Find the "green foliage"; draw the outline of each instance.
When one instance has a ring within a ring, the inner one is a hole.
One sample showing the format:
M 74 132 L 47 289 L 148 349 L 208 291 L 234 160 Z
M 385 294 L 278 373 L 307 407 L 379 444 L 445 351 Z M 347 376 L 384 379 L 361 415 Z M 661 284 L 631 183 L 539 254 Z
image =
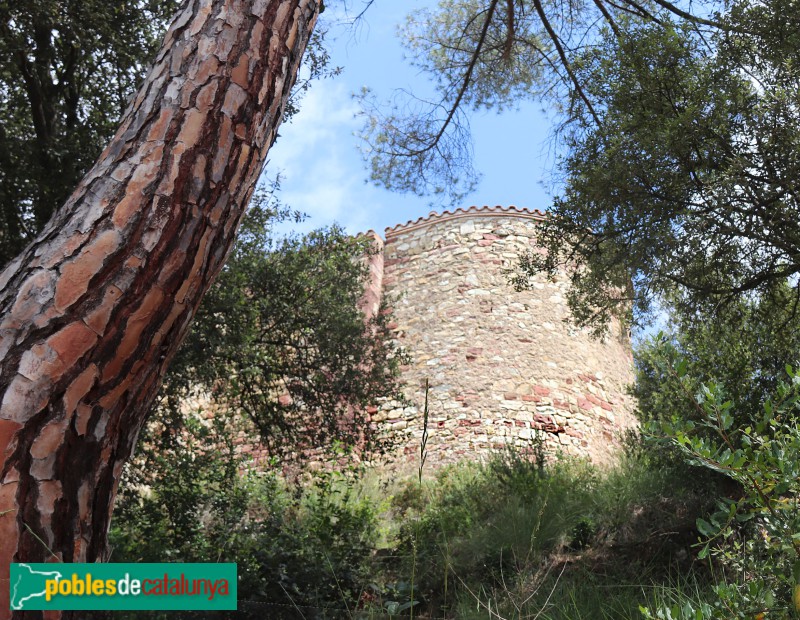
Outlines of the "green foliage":
M 125 469 L 111 541 L 116 561 L 238 562 L 241 617 L 295 617 L 299 608 L 308 617 L 339 617 L 343 609 L 356 605 L 369 580 L 368 561 L 377 541 L 376 504 L 357 495 L 351 475 L 318 473 L 307 486 L 292 486 L 274 471 L 253 472 L 242 448 L 256 443 L 254 425 L 277 458 L 308 447 L 335 452 L 350 446 L 365 452 L 381 447 L 363 409 L 394 390 L 400 354 L 388 343 L 385 312 L 367 321 L 358 307 L 368 272 L 363 260 L 370 250 L 364 241 L 347 237 L 338 229 L 319 230 L 303 238 L 274 239 L 272 227 L 277 221 L 299 216 L 264 195 L 251 207 L 225 269 L 202 303 L 193 330 L 170 369 L 160 398 L 140 441 L 140 453 Z
M 670 383 L 696 411 L 691 418 L 677 413 L 670 419 L 652 425 L 678 449 L 691 464 L 709 469 L 734 481 L 740 491 L 733 497 L 721 495 L 714 512 L 708 518 L 698 518 L 696 526 L 704 541 L 699 557 L 713 556 L 724 571 L 725 578 L 716 586 L 714 602 L 671 616 L 680 618 L 729 618 L 752 618 L 756 613 L 770 612 L 770 617 L 793 618 L 796 604 L 792 599 L 800 579 L 800 514 L 797 497 L 800 492 L 800 431 L 796 425 L 800 402 L 800 375 L 790 365 L 785 368 L 785 380 L 777 380 L 773 393 L 765 396 L 759 413 L 749 408 L 746 402 L 744 415 L 737 411 L 739 403 L 730 399 L 720 385 L 710 382 L 699 385 L 688 373 L 688 363 L 668 343 L 661 341 L 662 360 L 672 360 L 670 367 L 664 367 L 665 384 Z M 668 617 L 663 609 L 655 617 Z
M 539 617 L 551 620 L 640 617 L 639 604 L 655 609 L 682 601 L 701 602 L 709 597 L 701 575 L 693 570 L 685 557 L 704 499 L 684 494 L 672 474 L 654 466 L 645 456 L 631 457 L 604 471 L 583 462 L 560 460 L 547 464 L 510 451 L 485 464 L 463 463 L 442 470 L 435 479 L 418 483 L 416 472 L 405 481 L 376 487 L 373 479 L 320 471 L 297 486 L 274 472 L 253 472 L 227 445 L 238 429 L 215 423 L 192 426 L 190 435 L 166 427 L 150 428 L 148 461 L 127 470 L 112 532 L 113 561 L 237 561 L 240 575 L 239 618 L 418 617 L 485 618 L 489 609 L 505 618 Z
M 151 447 L 146 459 L 128 468 L 115 512 L 115 520 L 110 536 L 114 561 L 159 562 L 237 562 L 239 574 L 239 618 L 295 618 L 299 608 L 308 618 L 340 617 L 341 610 L 356 604 L 368 579 L 370 554 L 377 536 L 375 505 L 357 495 L 353 478 L 339 474 L 322 475 L 305 487 L 290 487 L 277 473 L 249 471 L 246 461 L 231 450 L 220 449 L 232 436 L 230 428 L 197 424 L 179 435 L 165 428 L 145 439 Z M 175 615 L 137 613 L 136 618 L 171 618 Z M 183 618 L 207 617 L 201 614 L 184 613 Z
M 240 566 L 243 608 L 251 610 L 253 617 L 264 617 L 264 609 L 276 617 L 296 617 L 292 607 L 299 608 L 312 617 L 340 617 L 342 609 L 356 605 L 370 577 L 369 559 L 376 537 L 375 513 L 372 505 L 356 496 L 351 482 L 340 476 L 315 481 L 313 485 L 290 496 L 285 492 L 275 496 L 273 487 L 263 494 L 255 508 L 271 512 L 263 522 L 254 522 L 251 531 L 237 540 L 236 549 L 237 557 L 247 559 Z M 271 608 L 257 605 L 261 601 L 281 604 Z
M 289 617 L 300 607 L 317 610 L 317 617 L 336 617 L 343 606 L 356 604 L 367 581 L 367 563 L 378 536 L 375 504 L 356 495 L 351 475 L 316 473 L 312 485 L 290 486 L 274 471 L 252 472 L 246 455 L 248 446 L 258 443 L 254 425 L 275 457 L 273 464 L 289 452 L 310 449 L 340 453 L 344 448 L 357 448 L 362 454 L 383 447 L 366 417 L 365 408 L 396 389 L 396 368 L 403 356 L 388 343 L 385 312 L 367 321 L 358 307 L 368 273 L 363 260 L 370 250 L 363 240 L 352 240 L 337 229 L 317 231 L 306 237 L 275 240 L 271 228 L 277 221 L 298 216 L 264 195 L 250 209 L 226 267 L 202 303 L 193 330 L 170 369 L 160 399 L 139 442 L 141 453 L 126 466 L 111 539 L 115 561 L 239 562 L 240 596 L 245 617 Z
M 472 151 L 467 110 L 515 108 L 523 98 L 546 100 L 571 120 L 585 111 L 592 120 L 600 124 L 599 104 L 586 94 L 588 86 L 576 69 L 583 53 L 602 41 L 603 28 L 622 38 L 624 25 L 630 22 L 664 24 L 672 15 L 696 27 L 729 29 L 713 18 L 716 11 L 725 8 L 715 1 L 691 4 L 688 10 L 665 0 L 652 5 L 635 1 L 571 0 L 565 3 L 534 0 L 440 0 L 435 9 L 426 8 L 411 14 L 400 34 L 407 46 L 411 62 L 430 78 L 434 91 L 433 95 L 397 91 L 390 101 L 379 106 L 367 90 L 362 93 L 364 156 L 370 167 L 372 181 L 391 189 L 447 199 L 453 204 L 476 186 L 476 174 L 472 167 Z M 713 19 L 698 16 L 705 13 Z
M 666 1 L 650 5 L 631 2 L 549 2 L 446 0 L 435 10 L 412 15 L 404 32 L 414 62 L 432 78 L 436 95 L 409 101 L 400 95 L 382 109 L 365 92 L 365 154 L 375 182 L 402 191 L 448 196 L 455 202 L 474 185 L 466 107 L 501 109 L 524 97 L 546 97 L 561 110 L 559 178 L 565 182 L 539 237 L 548 252 L 533 252 L 522 260 L 517 286 L 528 286 L 530 277 L 543 271 L 555 276 L 565 268 L 572 278 L 568 299 L 576 321 L 603 332 L 613 315 L 629 319 L 647 317 L 655 304 L 677 291 L 706 316 L 728 301 L 770 296 L 789 282 L 796 298 L 798 269 L 797 180 L 800 176 L 798 100 L 800 96 L 799 21 L 797 0 L 709 2 L 693 15 Z
M 178 6 L 177 0 L 100 1 L 70 0 L 6 1 L 0 3 L 0 108 L 0 267 L 17 254 L 64 201 L 111 136 L 134 88 L 143 77 L 169 18 Z
M 422 99 L 400 90 L 388 105 L 379 104 L 367 89 L 360 94 L 365 124 L 362 133 L 365 143 L 363 154 L 370 168 L 372 181 L 391 189 L 422 195 L 430 194 L 455 202 L 474 189 L 480 176 L 472 169 L 472 147 L 464 108 L 481 109 L 515 108 L 520 98 L 541 87 L 543 68 L 547 66 L 545 48 L 535 16 L 522 2 L 485 2 L 477 0 L 441 0 L 435 9 L 424 8 L 410 14 L 399 35 L 406 45 L 412 64 L 430 77 L 434 84 L 435 96 Z
M 8 262 L 38 233 L 56 209 L 60 207 L 111 138 L 135 88 L 143 80 L 169 21 L 181 3 L 177 0 L 0 0 L 0 173 L 0 268 Z M 301 96 L 314 80 L 336 75 L 340 69 L 330 67 L 323 32 L 320 28 L 313 34 L 304 57 L 304 78 L 297 82 L 284 114 L 288 118 L 297 112 Z
M 364 260 L 372 251 L 366 239 L 353 239 L 336 227 L 315 231 L 303 237 L 274 238 L 271 225 L 278 219 L 293 216 L 284 208 L 263 196 L 255 201 L 244 221 L 238 239 L 222 273 L 203 299 L 190 333 L 166 376 L 162 415 L 179 418 L 180 400 L 195 391 L 208 394 L 221 415 L 242 415 L 252 423 L 273 457 L 301 456 L 306 450 L 358 448 L 362 452 L 381 451 L 385 440 L 369 422 L 366 408 L 397 392 L 398 365 L 404 357 L 391 342 L 384 311 L 367 321 L 358 306 L 370 273 Z
M 546 223 L 542 240 L 548 250 L 547 256 L 531 255 L 522 264 L 525 275 L 577 264 L 585 268 L 573 270 L 570 305 L 578 321 L 602 328 L 613 310 L 625 314 L 633 301 L 636 310 L 648 314 L 654 302 L 678 290 L 693 307 L 708 317 L 721 305 L 734 300 L 768 297 L 791 282 L 792 296 L 797 298 L 797 183 L 800 162 L 798 158 L 800 75 L 798 59 L 798 14 L 796 2 L 771 0 L 763 3 L 735 2 L 719 17 L 723 28 L 709 32 L 663 14 L 659 23 L 626 20 L 616 32 L 607 31 L 601 45 L 589 48 L 575 63 L 576 77 L 583 86 L 583 97 L 574 96 L 573 115 L 562 129 L 566 150 L 561 166 L 567 183 Z
M 462 601 L 454 617 L 477 620 L 488 617 L 489 608 L 503 618 L 522 620 L 526 618 L 538 618 L 542 620 L 642 620 L 642 600 L 660 608 L 676 601 L 701 600 L 706 593 L 702 581 L 691 575 L 664 576 L 660 582 L 649 583 L 645 579 L 635 580 L 621 579 L 618 573 L 605 567 L 595 571 L 590 567 L 568 568 L 562 573 L 550 574 L 539 583 L 533 597 L 529 598 L 531 585 L 526 589 L 520 587 L 519 591 L 496 592 L 494 597 L 485 596 L 481 604 L 467 600 Z
M 464 68 L 469 66 L 476 47 L 483 46 L 473 73 L 473 86 L 464 95 L 461 103 L 474 109 L 501 109 L 516 106 L 519 99 L 530 94 L 536 83 L 542 80 L 542 62 L 540 50 L 544 44 L 537 30 L 542 27 L 536 23 L 535 15 L 512 3 L 500 3 L 492 15 L 493 22 L 481 43 L 482 17 L 486 10 L 486 3 L 475 0 L 441 0 L 435 10 L 423 8 L 411 13 L 400 31 L 400 36 L 405 42 L 414 65 L 435 79 L 437 91 L 444 94 L 451 85 L 457 82 Z
M 510 451 L 485 465 L 463 464 L 441 471 L 434 482 L 426 482 L 419 490 L 406 489 L 395 496 L 395 508 L 403 517 L 397 552 L 405 558 L 400 569 L 404 575 L 415 575 L 415 595 L 433 612 L 454 612 L 457 617 L 484 617 L 489 606 L 518 617 L 541 612 L 552 618 L 577 617 L 557 613 L 571 596 L 594 601 L 596 613 L 598 596 L 590 597 L 587 577 L 574 574 L 582 569 L 579 561 L 563 580 L 559 573 L 568 568 L 558 562 L 574 553 L 601 554 L 612 547 L 625 557 L 608 560 L 615 584 L 605 581 L 603 587 L 617 587 L 621 590 L 598 606 L 613 617 L 614 605 L 623 605 L 629 618 L 638 616 L 638 597 L 643 579 L 661 578 L 684 545 L 683 537 L 675 541 L 675 547 L 664 547 L 667 536 L 694 530 L 694 516 L 703 502 L 695 499 L 686 505 L 670 474 L 648 465 L 646 460 L 634 459 L 602 472 L 581 461 L 539 462 Z M 551 606 L 547 595 L 559 591 Z
M 236 531 L 243 526 L 248 504 L 248 482 L 240 474 L 245 464 L 236 454 L 235 433 L 222 418 L 203 419 L 189 415 L 184 425 L 178 428 L 163 424 L 151 423 L 142 439 L 142 453 L 126 466 L 120 494 L 115 507 L 115 526 L 112 530 L 112 561 L 170 561 L 200 562 L 213 561 L 228 548 Z
M 640 419 L 644 421 L 667 421 L 677 416 L 686 421 L 697 421 L 700 412 L 694 402 L 685 397 L 686 391 L 697 394 L 703 384 L 714 383 L 736 406 L 732 413 L 737 428 L 755 424 L 760 419 L 765 402 L 777 389 L 787 361 L 795 362 L 800 348 L 800 331 L 795 327 L 798 320 L 794 291 L 786 284 L 774 290 L 771 295 L 761 298 L 732 302 L 719 309 L 714 321 L 707 321 L 676 300 L 671 315 L 671 334 L 652 337 L 637 345 L 635 357 L 637 376 L 633 391 L 639 402 Z M 678 365 L 683 375 L 683 384 L 676 383 L 671 375 Z

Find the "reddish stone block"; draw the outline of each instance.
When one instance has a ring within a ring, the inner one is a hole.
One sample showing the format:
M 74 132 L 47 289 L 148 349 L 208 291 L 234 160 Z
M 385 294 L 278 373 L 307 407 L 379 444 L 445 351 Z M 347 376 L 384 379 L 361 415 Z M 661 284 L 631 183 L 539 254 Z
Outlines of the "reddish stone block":
M 583 409 L 588 411 L 592 410 L 594 405 L 589 401 L 583 397 L 579 397 L 578 400 L 578 406 Z
M 472 362 L 476 360 L 478 356 L 482 354 L 483 350 L 484 349 L 472 347 L 467 349 L 466 358 L 467 361 Z
M 452 244 L 444 246 L 437 248 L 431 251 L 431 253 L 438 253 L 449 252 L 449 251 L 459 247 L 461 247 L 457 244 Z
M 534 393 L 538 395 L 544 396 L 548 396 L 550 395 L 550 391 L 548 388 L 541 386 L 534 386 Z
M 458 425 L 463 427 L 467 427 L 480 426 L 481 423 L 480 420 L 460 419 L 462 420 L 458 420 Z

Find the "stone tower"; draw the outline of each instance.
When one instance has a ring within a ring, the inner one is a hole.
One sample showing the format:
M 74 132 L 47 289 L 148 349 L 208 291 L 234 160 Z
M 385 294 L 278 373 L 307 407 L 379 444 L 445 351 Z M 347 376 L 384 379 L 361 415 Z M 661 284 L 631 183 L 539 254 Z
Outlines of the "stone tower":
M 587 331 L 566 323 L 569 313 L 566 301 L 567 278 L 550 282 L 543 276 L 535 278 L 531 290 L 516 292 L 508 281 L 508 271 L 515 268 L 519 254 L 536 247 L 537 227 L 545 216 L 542 212 L 512 207 L 472 207 L 426 217 L 387 229 L 384 240 L 373 234 L 381 251 L 371 258 L 371 283 L 365 299 L 365 310 L 375 312 L 382 298 L 388 299 L 393 310 L 394 334 L 412 360 L 402 371 L 408 405 L 387 401 L 375 412 L 372 418 L 396 435 L 409 461 L 418 455 L 423 431 L 424 381 L 429 381 L 428 462 L 433 466 L 467 457 L 475 459 L 509 443 L 525 449 L 538 432 L 548 448 L 603 461 L 608 457 L 621 431 L 634 425 L 631 402 L 624 388 L 633 381 L 631 348 L 627 332 L 615 324 L 605 342 L 592 339 Z

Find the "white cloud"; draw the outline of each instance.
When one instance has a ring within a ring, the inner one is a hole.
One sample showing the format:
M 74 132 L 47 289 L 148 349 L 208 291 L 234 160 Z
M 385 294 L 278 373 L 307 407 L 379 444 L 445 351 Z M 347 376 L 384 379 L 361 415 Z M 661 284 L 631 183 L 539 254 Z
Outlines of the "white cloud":
M 300 110 L 291 123 L 282 127 L 279 140 L 271 151 L 266 172 L 271 177 L 280 172 L 282 180 L 280 197 L 284 203 L 309 215 L 309 220 L 298 227 L 305 230 L 337 222 L 352 232 L 356 232 L 369 223 L 363 200 L 365 191 L 370 189 L 362 184 L 365 173 L 352 135 L 359 122 L 354 118 L 357 108 L 342 84 L 324 80 L 315 84 L 301 103 Z

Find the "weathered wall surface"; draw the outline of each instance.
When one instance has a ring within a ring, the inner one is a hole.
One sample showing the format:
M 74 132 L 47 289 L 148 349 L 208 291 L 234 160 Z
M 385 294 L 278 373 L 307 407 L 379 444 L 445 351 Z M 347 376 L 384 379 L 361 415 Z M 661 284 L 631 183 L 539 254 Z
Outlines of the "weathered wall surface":
M 398 437 L 407 460 L 417 459 L 423 430 L 424 383 L 429 380 L 428 464 L 434 465 L 465 458 L 478 458 L 507 443 L 525 448 L 538 430 L 544 435 L 548 448 L 603 461 L 608 457 L 621 430 L 635 424 L 625 386 L 632 382 L 632 361 L 628 334 L 613 326 L 612 335 L 603 342 L 591 339 L 588 333 L 565 322 L 569 312 L 566 302 L 566 278 L 551 282 L 540 276 L 529 291 L 515 292 L 505 271 L 515 267 L 519 254 L 534 247 L 538 222 L 545 216 L 539 212 L 511 207 L 473 208 L 431 216 L 386 230 L 383 256 L 373 260 L 369 305 L 376 309 L 380 292 L 392 300 L 396 337 L 412 359 L 403 374 L 409 406 L 385 402 L 372 418 Z

